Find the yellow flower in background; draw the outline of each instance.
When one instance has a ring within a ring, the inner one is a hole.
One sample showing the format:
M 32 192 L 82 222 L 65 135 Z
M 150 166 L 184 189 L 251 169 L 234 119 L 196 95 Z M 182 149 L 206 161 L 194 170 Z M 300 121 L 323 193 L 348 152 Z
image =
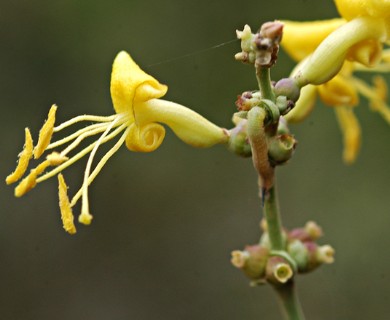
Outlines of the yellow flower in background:
M 347 15 L 342 14 L 345 19 L 336 19 L 308 22 L 300 22 L 284 21 L 284 33 L 281 45 L 290 56 L 299 63 L 291 75 L 301 88 L 301 95 L 293 110 L 284 117 L 291 123 L 298 122 L 304 119 L 311 111 L 318 96 L 328 106 L 335 107 L 335 111 L 344 139 L 344 151 L 343 158 L 346 163 L 354 163 L 360 147 L 361 129 L 353 110 L 359 103 L 359 95 L 363 96 L 369 100 L 371 109 L 380 113 L 390 124 L 390 109 L 386 103 L 387 95 L 386 83 L 382 77 L 376 76 L 373 81 L 374 85 L 370 86 L 354 75 L 356 71 L 390 72 L 390 50 L 383 50 L 383 44 L 388 38 L 388 10 L 381 15 L 367 15 L 368 10 L 346 9 L 352 4 L 362 3 L 365 1 L 336 1 L 341 13 L 345 10 L 351 13 Z M 389 1 L 382 2 L 385 6 Z
M 390 36 L 390 0 L 335 0 L 335 1 L 339 14 L 347 20 L 351 20 L 355 18 L 363 16 L 367 16 L 372 17 L 378 20 L 382 20 L 384 22 L 387 33 L 387 40 Z
M 61 152 L 54 151 L 47 155 L 46 159 L 30 172 L 19 184 L 15 189 L 15 194 L 18 198 L 33 188 L 37 184 L 58 174 L 59 188 L 59 202 L 64 229 L 71 234 L 75 233 L 76 229 L 73 223 L 72 207 L 82 198 L 81 213 L 78 221 L 87 225 L 91 223 L 92 217 L 89 210 L 88 193 L 88 187 L 112 155 L 125 143 L 130 151 L 149 152 L 156 150 L 161 144 L 165 135 L 165 129 L 160 123 L 168 125 L 181 140 L 194 147 L 209 147 L 219 143 L 226 143 L 229 137 L 226 130 L 215 125 L 193 111 L 181 105 L 168 101 L 160 99 L 167 91 L 167 86 L 161 84 L 151 76 L 142 71 L 127 53 L 122 51 L 117 56 L 114 61 L 111 79 L 111 93 L 115 114 L 110 116 L 80 115 L 55 127 L 55 118 L 57 106 L 53 105 L 49 112 L 48 118 L 40 131 L 37 145 L 33 148 L 33 142 L 29 129 L 25 128 L 25 146 L 19 157 L 17 168 L 6 179 L 7 184 L 16 182 L 23 176 L 33 155 L 36 160 L 46 151 L 62 146 L 67 145 Z M 89 153 L 82 186 L 70 201 L 67 195 L 67 187 L 61 172 Z M 83 121 L 93 123 L 55 142 L 51 142 L 52 135 L 70 126 Z M 120 137 L 114 145 L 102 158 L 92 171 L 92 163 L 99 146 L 113 139 L 119 135 Z M 83 140 L 96 135 L 100 135 L 98 139 L 72 156 L 70 155 L 80 144 Z M 45 172 L 48 167 L 56 167 L 49 171 Z

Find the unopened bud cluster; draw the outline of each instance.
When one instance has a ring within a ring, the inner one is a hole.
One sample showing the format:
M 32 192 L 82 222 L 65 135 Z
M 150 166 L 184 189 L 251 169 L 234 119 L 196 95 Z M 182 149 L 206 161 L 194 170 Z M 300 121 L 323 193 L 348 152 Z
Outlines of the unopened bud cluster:
M 322 229 L 316 223 L 311 221 L 306 223 L 304 227 L 294 229 L 290 231 L 284 229 L 285 247 L 283 251 L 272 251 L 270 246 L 266 223 L 262 221 L 263 234 L 259 244 L 248 246 L 242 251 L 237 250 L 232 252 L 232 257 L 231 261 L 234 266 L 242 270 L 247 277 L 251 279 L 253 284 L 260 284 L 268 282 L 274 285 L 282 285 L 291 279 L 298 273 L 306 273 L 312 271 L 324 263 L 329 264 L 334 262 L 334 249 L 329 245 L 322 245 L 317 244 L 317 240 L 322 236 Z
M 279 117 L 279 111 L 277 106 L 268 100 L 266 102 L 259 100 L 261 102 L 260 106 L 267 110 L 268 115 L 271 118 L 273 114 L 277 114 L 278 118 L 276 134 L 272 135 L 267 138 L 268 158 L 271 165 L 274 166 L 285 164 L 290 160 L 296 148 L 297 142 L 292 134 L 290 134 L 287 124 L 283 117 Z M 234 114 L 233 118 L 234 128 L 230 130 L 229 135 L 230 137 L 228 145 L 229 150 L 242 157 L 250 157 L 252 153 L 247 133 L 247 111 L 241 111 Z M 239 109 L 243 110 L 242 106 L 248 106 L 255 101 L 257 101 L 256 93 L 245 92 L 238 99 L 236 103 Z
M 257 67 L 266 67 L 268 68 L 275 64 L 279 48 L 279 44 L 282 38 L 283 28 L 283 24 L 276 21 L 274 22 L 268 22 L 263 24 L 259 31 L 255 34 L 252 33 L 251 28 L 246 24 L 243 31 L 237 31 L 237 36 L 241 41 L 241 46 L 242 52 L 236 54 L 235 56 L 236 60 L 255 65 Z

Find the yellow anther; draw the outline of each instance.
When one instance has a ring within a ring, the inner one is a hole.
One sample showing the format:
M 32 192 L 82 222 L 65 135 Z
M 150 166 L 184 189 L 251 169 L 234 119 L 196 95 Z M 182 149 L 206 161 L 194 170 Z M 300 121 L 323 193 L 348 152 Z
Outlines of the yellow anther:
M 24 148 L 19 157 L 19 160 L 17 166 L 15 170 L 12 174 L 8 175 L 6 179 L 6 183 L 9 184 L 13 183 L 19 180 L 23 175 L 27 169 L 28 168 L 29 160 L 31 159 L 33 152 L 33 141 L 31 135 L 31 134 L 28 128 L 25 128 L 25 141 Z
M 50 142 L 53 132 L 57 107 L 56 105 L 52 105 L 52 106 L 49 111 L 47 120 L 42 127 L 40 131 L 39 136 L 38 142 L 34 150 L 34 158 L 37 159 L 43 154 Z
M 46 158 L 50 163 L 51 166 L 57 166 L 63 163 L 69 159 L 68 157 L 64 156 L 57 152 L 53 152 L 46 157 Z
M 76 228 L 74 224 L 74 217 L 72 211 L 67 193 L 67 186 L 64 179 L 62 174 L 58 175 L 59 188 L 58 186 L 59 194 L 59 204 L 61 213 L 61 217 L 63 224 L 63 229 L 70 234 L 75 234 L 76 232 Z
M 31 170 L 29 175 L 21 181 L 17 187 L 15 189 L 15 195 L 16 197 L 20 197 L 22 196 L 36 186 L 37 182 L 36 181 L 37 177 L 49 166 L 50 166 L 50 162 L 46 160 L 37 167 L 36 168 Z

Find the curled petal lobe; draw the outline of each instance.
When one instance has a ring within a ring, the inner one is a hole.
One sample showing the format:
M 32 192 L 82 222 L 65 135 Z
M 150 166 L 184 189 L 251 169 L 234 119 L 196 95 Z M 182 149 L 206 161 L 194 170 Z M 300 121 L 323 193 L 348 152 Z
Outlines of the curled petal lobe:
M 25 143 L 24 148 L 19 157 L 19 160 L 17 166 L 15 170 L 12 174 L 8 175 L 6 179 L 6 183 L 9 184 L 13 183 L 19 180 L 23 175 L 27 169 L 28 167 L 29 161 L 32 157 L 33 153 L 33 141 L 31 135 L 31 134 L 28 128 L 25 128 Z
M 154 78 L 143 71 L 133 60 L 128 53 L 121 51 L 116 57 L 113 64 L 111 79 L 111 86 L 110 90 L 114 108 L 117 114 L 125 112 L 133 114 L 133 105 L 135 102 L 146 101 L 153 98 L 161 98 L 167 91 L 167 87 L 161 84 Z
M 359 62 L 365 66 L 372 67 L 381 61 L 382 57 L 382 49 L 383 47 L 379 40 L 373 39 L 368 39 L 360 42 L 350 48 L 347 55 L 347 59 L 353 61 Z
M 126 145 L 128 149 L 132 151 L 145 152 L 151 152 L 157 149 L 161 144 L 165 136 L 165 130 L 163 126 L 159 124 L 155 123 L 149 123 L 140 126 L 134 125 L 131 127 L 129 132 L 126 138 Z

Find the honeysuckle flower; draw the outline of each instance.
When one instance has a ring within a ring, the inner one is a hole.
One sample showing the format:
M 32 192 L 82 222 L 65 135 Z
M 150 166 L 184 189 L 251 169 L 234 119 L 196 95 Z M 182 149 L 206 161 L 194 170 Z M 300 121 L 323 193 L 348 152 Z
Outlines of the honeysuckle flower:
M 390 110 L 386 103 L 387 95 L 386 83 L 382 77 L 376 76 L 374 80 L 374 86 L 370 86 L 354 75 L 354 71 L 369 71 L 390 72 L 390 53 L 389 49 L 383 50 L 383 43 L 387 38 L 387 28 L 388 18 L 384 18 L 378 23 L 373 22 L 378 16 L 367 16 L 362 13 L 355 15 L 351 21 L 347 21 L 351 16 L 343 16 L 347 19 L 334 19 L 322 21 L 304 22 L 298 22 L 284 21 L 284 35 L 281 45 L 289 55 L 299 63 L 290 76 L 301 86 L 301 95 L 294 108 L 285 117 L 289 123 L 301 121 L 308 115 L 314 106 L 316 98 L 319 97 L 326 105 L 336 107 L 334 108 L 344 139 L 344 151 L 343 158 L 346 163 L 354 162 L 360 148 L 361 130 L 353 108 L 359 104 L 359 94 L 368 99 L 372 110 L 378 112 L 390 123 Z M 343 1 L 335 1 L 344 4 Z
M 338 9 L 342 17 L 346 19 L 346 23 L 339 26 L 325 38 L 321 42 L 316 49 L 307 59 L 306 63 L 302 64 L 300 68 L 296 73 L 294 77 L 301 87 L 310 84 L 321 84 L 333 78 L 341 69 L 346 59 L 360 63 L 367 67 L 371 67 L 375 65 L 381 60 L 383 44 L 390 39 L 390 15 L 389 13 L 390 5 L 389 1 L 367 0 L 335 0 Z M 322 34 L 318 32 L 318 39 Z M 330 21 L 327 26 L 331 26 Z
M 51 107 L 47 120 L 40 131 L 37 145 L 33 148 L 33 142 L 29 129 L 25 128 L 25 147 L 20 155 L 16 170 L 6 178 L 7 184 L 13 183 L 19 180 L 27 170 L 29 162 L 33 155 L 36 160 L 46 151 L 62 146 L 67 145 L 62 151 L 49 153 L 45 160 L 32 170 L 19 184 L 15 189 L 15 194 L 18 198 L 33 188 L 37 184 L 58 174 L 59 188 L 59 203 L 64 229 L 71 234 L 76 232 L 73 220 L 72 208 L 82 197 L 81 212 L 78 221 L 87 225 L 91 223 L 92 217 L 89 210 L 88 187 L 112 155 L 125 143 L 127 148 L 132 151 L 149 152 L 156 150 L 161 144 L 165 135 L 165 129 L 160 123 L 168 125 L 181 140 L 194 147 L 209 147 L 219 143 L 227 143 L 229 138 L 226 130 L 217 126 L 190 109 L 178 104 L 160 99 L 167 91 L 167 86 L 161 84 L 151 76 L 142 71 L 127 53 L 122 51 L 115 58 L 113 65 L 110 88 L 115 114 L 110 116 L 80 115 L 55 127 L 56 104 Z M 67 195 L 67 186 L 61 172 L 89 153 L 82 186 L 70 201 Z M 55 142 L 51 142 L 52 135 L 70 126 L 83 121 L 93 123 Z M 103 144 L 113 139 L 119 135 L 120 137 L 114 145 L 102 158 L 92 171 L 92 163 L 98 148 Z M 98 139 L 74 155 L 70 156 L 83 140 L 96 135 L 100 135 Z M 46 172 L 48 167 L 56 167 Z

